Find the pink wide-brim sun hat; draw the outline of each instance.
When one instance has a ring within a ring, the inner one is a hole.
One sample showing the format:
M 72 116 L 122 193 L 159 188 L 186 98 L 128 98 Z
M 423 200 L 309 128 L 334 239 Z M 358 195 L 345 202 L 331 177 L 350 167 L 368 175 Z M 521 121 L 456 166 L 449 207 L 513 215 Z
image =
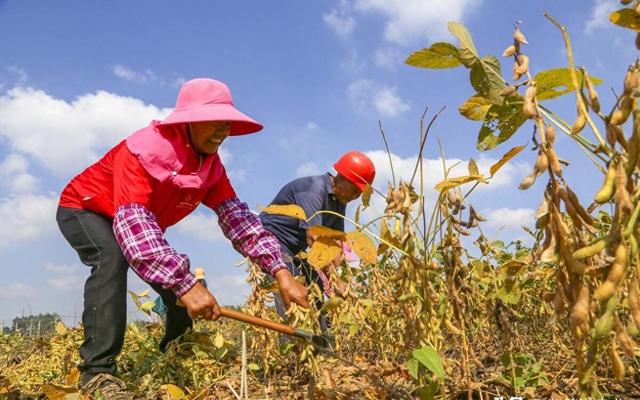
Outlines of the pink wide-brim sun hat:
M 194 122 L 215 121 L 226 121 L 231 123 L 230 135 L 242 135 L 258 132 L 264 127 L 260 123 L 238 110 L 234 107 L 230 91 L 225 84 L 216 80 L 205 78 L 198 78 L 185 82 L 182 86 L 178 95 L 175 108 L 159 125 L 167 125 Z

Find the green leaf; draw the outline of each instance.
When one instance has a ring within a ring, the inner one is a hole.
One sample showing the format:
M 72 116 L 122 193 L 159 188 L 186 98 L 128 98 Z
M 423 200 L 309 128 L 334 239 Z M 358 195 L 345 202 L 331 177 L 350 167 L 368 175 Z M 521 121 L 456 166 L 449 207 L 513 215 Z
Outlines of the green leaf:
M 445 378 L 445 372 L 441 361 L 438 353 L 434 347 L 427 345 L 419 349 L 417 349 L 412 352 L 412 356 L 432 372 L 436 374 L 442 382 Z
M 421 387 L 416 390 L 417 395 L 420 400 L 434 400 L 436 394 L 438 390 L 438 386 L 437 382 L 431 382 L 431 383 L 425 386 Z
M 504 284 L 504 285 L 497 289 L 497 297 L 502 300 L 506 304 L 518 304 L 521 297 L 521 293 L 518 289 L 513 280 L 507 279 Z
M 482 96 L 477 94 L 468 99 L 461 105 L 459 107 L 459 113 L 468 119 L 473 120 L 480 121 L 484 120 L 485 116 L 492 104 L 489 100 Z
M 502 105 L 492 105 L 486 115 L 481 129 L 478 136 L 477 148 L 482 151 L 490 150 L 499 144 L 509 139 L 524 123 L 529 118 L 522 112 L 523 98 L 518 95 L 507 97 Z
M 490 56 L 480 57 L 469 32 L 463 24 L 456 22 L 449 22 L 448 27 L 450 31 L 459 41 L 458 57 L 464 66 L 471 68 L 470 79 L 472 85 L 480 95 L 487 98 L 494 104 L 502 104 L 503 100 L 499 93 L 505 85 L 504 79 L 502 78 L 500 62 L 495 56 Z
M 479 59 L 479 55 L 470 34 L 464 25 L 458 22 L 452 21 L 448 23 L 448 29 L 459 41 L 459 58 L 463 65 L 469 68 Z
M 449 43 L 443 42 L 436 42 L 431 45 L 431 47 L 422 49 L 411 54 L 405 61 L 406 64 L 416 67 L 426 68 L 441 69 L 458 67 L 461 63 L 459 56 L 459 51 L 457 47 Z
M 248 366 L 247 366 L 250 371 L 259 371 L 260 369 L 259 365 L 254 363 L 249 363 Z
M 470 78 L 471 84 L 478 94 L 489 99 L 494 104 L 502 104 L 504 99 L 500 94 L 500 91 L 506 86 L 501 71 L 501 66 L 499 60 L 494 56 L 486 56 L 481 58 L 471 67 Z
M 511 149 L 506 153 L 505 153 L 501 159 L 490 167 L 490 176 L 494 176 L 496 172 L 510 160 L 522 151 L 526 146 L 522 145 L 523 146 L 517 146 Z
M 538 101 L 542 101 L 551 99 L 573 92 L 574 90 L 570 72 L 568 68 L 557 68 L 545 70 L 539 73 L 535 76 L 537 94 L 536 96 Z M 602 84 L 603 80 L 590 75 L 590 77 L 594 85 Z M 583 74 L 581 70 L 576 70 L 577 79 L 579 84 L 583 81 Z
M 640 16 L 635 10 L 628 8 L 624 8 L 613 12 L 609 15 L 609 19 L 612 23 L 621 27 L 630 29 L 635 31 L 640 32 Z
M 406 364 L 409 373 L 413 378 L 417 380 L 418 378 L 419 362 L 415 359 L 409 359 Z

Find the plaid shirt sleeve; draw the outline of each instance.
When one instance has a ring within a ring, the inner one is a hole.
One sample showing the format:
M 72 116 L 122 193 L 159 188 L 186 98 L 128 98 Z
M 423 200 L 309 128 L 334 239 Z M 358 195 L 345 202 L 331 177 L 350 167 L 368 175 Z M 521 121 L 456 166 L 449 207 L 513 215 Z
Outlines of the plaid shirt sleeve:
M 158 224 L 155 215 L 142 205 L 136 204 L 125 204 L 117 208 L 113 222 L 113 229 L 116 239 L 123 251 L 125 257 L 130 265 L 141 278 L 148 282 L 161 284 L 163 288 L 173 290 L 179 298 L 196 284 L 196 279 L 190 272 L 190 262 L 186 255 L 177 253 L 175 249 L 170 246 Z
M 247 204 L 240 201 L 236 196 L 223 202 L 213 209 L 218 216 L 218 222 L 225 236 L 231 241 L 233 246 L 237 251 L 257 264 L 267 273 L 274 276 L 277 271 L 287 268 L 282 258 L 282 253 L 279 241 L 274 235 L 265 229 L 257 216 L 249 210 Z

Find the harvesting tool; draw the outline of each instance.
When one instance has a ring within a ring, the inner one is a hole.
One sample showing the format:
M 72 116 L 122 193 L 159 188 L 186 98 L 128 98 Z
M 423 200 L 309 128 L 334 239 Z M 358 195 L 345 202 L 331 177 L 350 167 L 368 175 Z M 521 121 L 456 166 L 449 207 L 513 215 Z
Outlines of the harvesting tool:
M 316 335 L 311 332 L 286 325 L 269 320 L 246 314 L 237 311 L 224 308 L 221 308 L 221 315 L 224 317 L 247 323 L 275 331 L 291 336 L 297 337 L 303 339 L 314 347 L 317 351 L 332 351 L 331 347 L 327 339 L 319 335 Z

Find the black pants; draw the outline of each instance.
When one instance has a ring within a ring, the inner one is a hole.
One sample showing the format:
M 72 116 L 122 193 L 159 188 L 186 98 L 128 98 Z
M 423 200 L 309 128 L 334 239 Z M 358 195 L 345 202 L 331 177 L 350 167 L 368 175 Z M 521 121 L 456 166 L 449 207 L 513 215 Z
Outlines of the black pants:
M 319 286 L 321 293 L 324 293 L 324 285 L 319 275 L 313 267 L 309 265 L 306 261 L 294 256 L 290 250 L 281 243 L 281 247 L 283 258 L 288 269 L 295 278 L 295 276 L 304 275 L 306 286 L 309 287 L 314 283 Z M 276 311 L 283 320 L 287 320 L 284 302 L 279 292 L 274 292 L 274 300 Z M 320 313 L 319 320 L 319 324 L 322 335 L 327 334 L 330 327 L 330 322 L 327 315 L 324 313 Z M 324 300 L 322 299 L 318 299 L 315 304 L 317 309 L 323 308 Z
M 127 273 L 129 266 L 115 238 L 112 228 L 112 221 L 105 217 L 86 210 L 58 207 L 56 218 L 60 229 L 65 238 L 79 255 L 81 262 L 91 268 L 91 272 L 85 283 L 84 292 L 84 307 L 82 318 L 84 333 L 84 340 L 79 351 L 84 363 L 79 368 L 83 375 L 83 380 L 99 373 L 116 374 L 117 369 L 115 359 L 122 349 L 126 326 Z M 167 308 L 165 335 L 160 344 L 161 350 L 165 350 L 168 342 L 180 336 L 193 324 L 185 308 L 176 305 L 176 296 L 171 290 L 163 289 L 161 285 L 151 284 L 152 288 L 161 296 Z

